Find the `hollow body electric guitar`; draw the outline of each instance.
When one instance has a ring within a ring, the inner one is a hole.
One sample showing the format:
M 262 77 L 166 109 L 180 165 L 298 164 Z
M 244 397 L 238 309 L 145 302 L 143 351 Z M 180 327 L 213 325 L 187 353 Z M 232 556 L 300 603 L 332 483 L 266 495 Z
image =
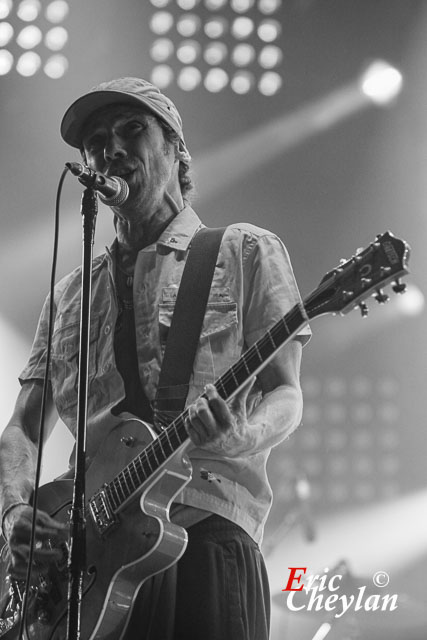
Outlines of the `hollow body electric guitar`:
M 137 593 L 146 579 L 174 564 L 184 552 L 187 541 L 186 530 L 169 522 L 169 509 L 173 500 L 191 479 L 191 465 L 185 454 L 188 438 L 184 425 L 188 414 L 186 410 L 159 435 L 155 435 L 150 426 L 136 419 L 125 420 L 110 432 L 88 470 L 86 481 L 88 499 L 86 509 L 86 567 L 83 580 L 83 593 L 81 611 L 81 640 L 120 640 L 124 636 Z M 399 279 L 408 272 L 409 246 L 386 231 L 367 247 L 325 275 L 320 284 L 301 304 L 297 304 L 260 339 L 245 352 L 238 361 L 214 383 L 223 400 L 229 400 L 310 320 L 325 313 L 344 314 L 359 305 L 364 316 L 367 311 L 365 299 L 372 294 L 380 303 L 387 300 L 382 288 L 393 281 L 393 291 L 400 294 L 406 288 Z M 24 629 L 25 640 L 64 640 L 66 636 L 68 579 L 68 540 L 51 539 L 48 544 L 61 550 L 62 560 L 45 567 L 34 566 Z M 0 639 L 17 640 L 19 632 L 23 584 L 10 576 L 8 545 L 0 539 Z M 68 522 L 72 498 L 72 480 L 59 480 L 41 487 L 38 506 L 62 522 Z M 106 471 L 104 460 L 110 461 Z

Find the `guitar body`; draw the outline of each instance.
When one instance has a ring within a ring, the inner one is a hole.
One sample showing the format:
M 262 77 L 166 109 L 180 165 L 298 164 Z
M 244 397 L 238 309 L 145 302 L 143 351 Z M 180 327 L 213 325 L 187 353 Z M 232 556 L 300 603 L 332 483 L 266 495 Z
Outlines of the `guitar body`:
M 169 508 L 174 498 L 191 479 L 191 465 L 181 447 L 164 466 L 157 470 L 115 516 L 115 522 L 102 533 L 90 514 L 86 513 L 86 569 L 83 582 L 83 596 L 81 610 L 81 640 L 119 640 L 124 635 L 138 590 L 147 578 L 173 565 L 183 555 L 187 542 L 186 530 L 169 522 Z M 64 640 L 66 636 L 68 579 L 66 541 L 51 541 L 64 550 L 64 561 L 48 567 L 37 576 L 37 568 L 33 572 L 34 593 L 31 594 L 25 630 L 27 640 Z M 134 419 L 125 421 L 112 430 L 101 446 L 87 473 L 86 480 L 86 495 L 93 495 L 109 481 L 155 438 L 154 434 L 147 423 Z M 39 498 L 39 508 L 48 512 L 60 521 L 68 523 L 72 500 L 73 484 L 71 480 L 59 480 L 41 487 Z M 11 599 L 8 587 L 8 552 L 6 544 L 0 555 L 0 637 L 4 640 L 14 640 L 18 637 L 19 620 L 13 621 Z M 104 476 L 107 467 L 109 477 Z M 9 606 L 9 616 L 5 611 Z

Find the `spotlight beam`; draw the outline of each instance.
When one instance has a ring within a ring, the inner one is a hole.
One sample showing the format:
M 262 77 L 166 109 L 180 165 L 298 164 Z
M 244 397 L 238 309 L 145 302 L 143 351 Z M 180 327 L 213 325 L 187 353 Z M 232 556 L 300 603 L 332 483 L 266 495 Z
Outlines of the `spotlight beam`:
M 356 79 L 321 98 L 299 109 L 294 113 L 281 116 L 199 157 L 195 164 L 200 199 L 204 201 L 214 197 L 219 191 L 227 188 L 252 171 L 318 134 L 327 131 L 348 118 L 372 106 L 386 106 L 397 94 L 401 88 L 401 75 L 396 69 L 381 61 L 376 61 Z M 393 88 L 389 88 L 388 95 L 384 92 L 382 99 L 378 99 L 378 91 L 375 91 L 376 82 L 384 84 L 388 79 L 393 84 Z

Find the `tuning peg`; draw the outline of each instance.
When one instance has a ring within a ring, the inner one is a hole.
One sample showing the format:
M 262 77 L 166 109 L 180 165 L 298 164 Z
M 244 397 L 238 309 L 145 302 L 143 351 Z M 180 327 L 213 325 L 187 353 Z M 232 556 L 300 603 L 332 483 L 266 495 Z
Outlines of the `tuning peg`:
M 382 289 L 378 289 L 377 292 L 378 293 L 374 296 L 377 301 L 381 304 L 383 304 L 389 301 L 389 297 L 388 295 L 384 293 Z
M 346 302 L 350 301 L 354 296 L 354 292 L 352 291 L 350 291 L 344 290 L 342 293 L 343 300 Z
M 361 312 L 362 318 L 367 317 L 369 310 L 367 305 L 365 302 L 361 302 L 358 306 L 359 306 Z
M 396 279 L 395 283 L 392 286 L 393 291 L 396 293 L 402 294 L 403 293 L 406 291 L 406 284 L 401 282 L 400 279 Z
M 391 267 L 387 266 L 381 266 L 380 269 L 380 274 L 382 277 L 389 273 L 391 271 Z

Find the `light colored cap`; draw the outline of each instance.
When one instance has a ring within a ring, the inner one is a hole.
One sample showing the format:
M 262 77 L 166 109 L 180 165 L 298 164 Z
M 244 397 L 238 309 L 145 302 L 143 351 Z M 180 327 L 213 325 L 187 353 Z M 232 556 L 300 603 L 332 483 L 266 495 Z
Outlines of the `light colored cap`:
M 76 100 L 67 110 L 62 120 L 61 127 L 61 134 L 64 140 L 70 145 L 77 148 L 81 148 L 83 126 L 87 120 L 94 112 L 103 107 L 112 104 L 126 103 L 130 104 L 143 105 L 170 126 L 180 137 L 182 150 L 187 152 L 182 129 L 182 120 L 174 103 L 155 86 L 145 80 L 131 77 L 124 77 L 102 83 L 94 87 L 87 93 Z

